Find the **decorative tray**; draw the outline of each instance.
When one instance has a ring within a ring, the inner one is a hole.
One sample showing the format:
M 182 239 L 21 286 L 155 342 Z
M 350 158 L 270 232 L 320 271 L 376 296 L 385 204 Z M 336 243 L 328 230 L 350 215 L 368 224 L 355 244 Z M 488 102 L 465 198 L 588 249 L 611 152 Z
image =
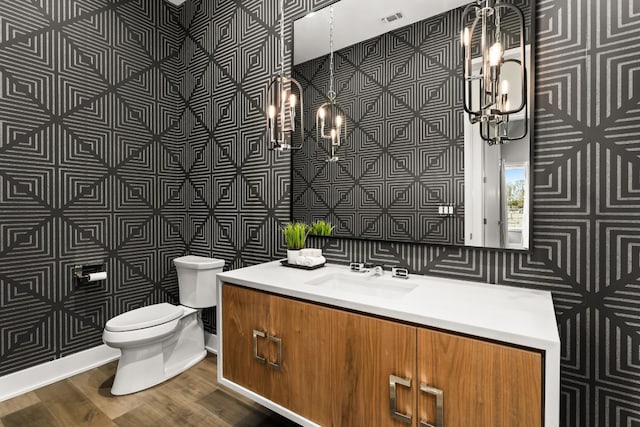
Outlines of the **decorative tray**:
M 314 270 L 322 267 L 326 264 L 324 263 L 313 266 L 307 266 L 295 264 L 290 264 L 287 259 L 284 259 L 280 261 L 281 265 L 286 266 L 284 267 L 296 268 L 306 270 Z

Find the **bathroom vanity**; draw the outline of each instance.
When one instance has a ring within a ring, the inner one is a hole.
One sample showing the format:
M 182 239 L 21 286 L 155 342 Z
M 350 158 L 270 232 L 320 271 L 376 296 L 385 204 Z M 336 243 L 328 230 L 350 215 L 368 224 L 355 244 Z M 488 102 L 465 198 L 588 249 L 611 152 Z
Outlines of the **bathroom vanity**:
M 415 275 L 406 280 L 352 272 L 346 266 L 330 265 L 311 271 L 286 268 L 276 261 L 218 274 L 218 379 L 219 383 L 305 426 L 357 426 L 361 425 L 433 427 L 484 426 L 534 426 L 557 427 L 559 422 L 559 338 L 551 296 L 548 292 Z

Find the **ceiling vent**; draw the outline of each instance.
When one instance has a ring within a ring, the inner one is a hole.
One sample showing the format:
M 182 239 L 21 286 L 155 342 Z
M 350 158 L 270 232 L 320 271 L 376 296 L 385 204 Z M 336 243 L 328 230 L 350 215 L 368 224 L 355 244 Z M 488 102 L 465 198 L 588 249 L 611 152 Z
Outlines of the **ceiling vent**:
M 398 12 L 383 18 L 380 20 L 384 23 L 390 23 L 392 22 L 403 18 L 403 14 L 400 12 Z

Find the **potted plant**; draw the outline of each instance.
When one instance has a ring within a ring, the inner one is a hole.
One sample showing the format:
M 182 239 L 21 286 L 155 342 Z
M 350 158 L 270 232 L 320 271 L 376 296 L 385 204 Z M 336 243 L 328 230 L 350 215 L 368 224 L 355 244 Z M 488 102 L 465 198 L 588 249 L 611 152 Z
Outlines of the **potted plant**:
M 316 236 L 330 236 L 335 227 L 330 224 L 332 223 L 322 220 L 318 220 L 309 226 L 310 234 Z
M 309 227 L 303 222 L 286 223 L 282 230 L 287 248 L 287 259 L 289 264 L 295 264 L 297 259 L 300 255 L 300 249 L 304 248 L 307 236 L 309 232 Z

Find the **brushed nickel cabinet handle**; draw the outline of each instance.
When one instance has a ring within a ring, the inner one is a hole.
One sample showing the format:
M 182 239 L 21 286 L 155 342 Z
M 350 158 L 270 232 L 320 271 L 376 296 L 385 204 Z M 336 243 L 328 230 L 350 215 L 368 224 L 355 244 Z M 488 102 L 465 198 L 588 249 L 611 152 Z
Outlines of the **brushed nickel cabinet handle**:
M 265 338 L 266 334 L 263 332 L 254 329 L 252 334 L 253 338 L 253 356 L 258 362 L 263 364 L 266 363 L 266 358 L 262 356 L 258 355 L 258 337 Z
M 409 415 L 403 414 L 397 411 L 396 402 L 397 402 L 396 389 L 397 385 L 403 386 L 411 389 L 411 380 L 400 377 L 393 375 L 389 375 L 389 389 L 390 394 L 389 398 L 390 414 L 393 419 L 400 421 L 407 424 L 412 424 L 412 417 Z
M 277 359 L 275 363 L 274 363 L 270 361 L 269 360 L 268 365 L 275 369 L 280 369 L 282 366 L 282 342 L 281 338 L 280 338 L 268 335 L 267 338 L 268 340 L 277 344 Z
M 430 394 L 436 397 L 436 424 L 435 426 L 429 423 L 425 420 L 420 420 L 420 427 L 444 427 L 444 423 L 443 420 L 444 416 L 443 411 L 444 401 L 443 390 L 433 387 L 426 385 L 428 384 L 420 383 L 420 391 L 426 393 Z

